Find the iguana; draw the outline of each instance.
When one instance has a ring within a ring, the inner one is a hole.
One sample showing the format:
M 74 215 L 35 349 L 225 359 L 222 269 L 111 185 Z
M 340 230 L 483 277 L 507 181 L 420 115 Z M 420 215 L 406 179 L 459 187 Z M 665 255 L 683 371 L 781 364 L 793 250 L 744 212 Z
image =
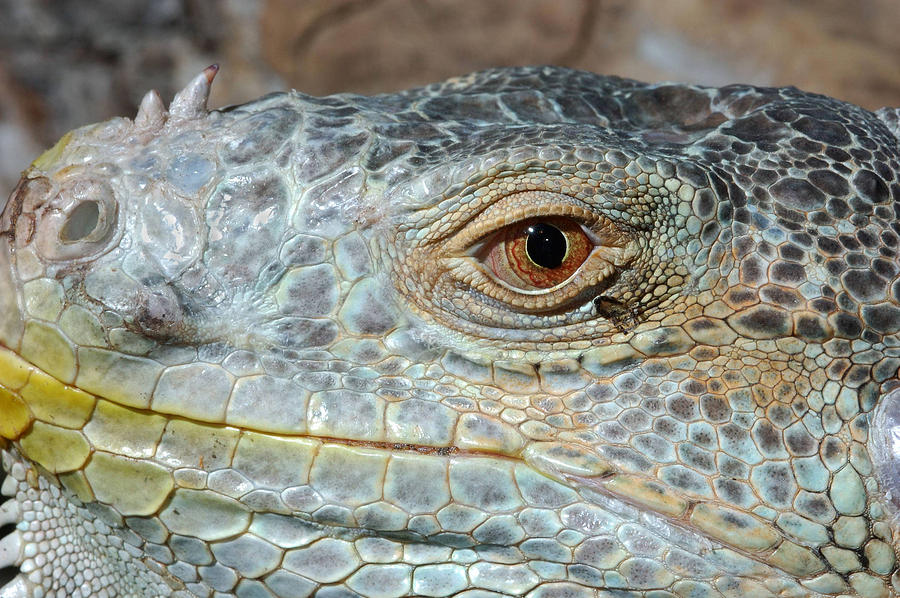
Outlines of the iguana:
M 136 115 L 74 130 L 32 163 L 3 207 L 0 223 L 0 445 L 7 476 L 0 522 L 16 526 L 0 543 L 0 564 L 20 569 L 1 598 L 401 596 L 647 597 L 897 596 L 900 474 L 900 130 L 896 108 L 876 112 L 793 88 L 652 84 L 553 67 L 494 69 L 395 94 L 313 97 L 293 91 L 210 112 L 205 105 L 217 67 L 209 67 L 165 106 L 157 92 L 147 93 Z

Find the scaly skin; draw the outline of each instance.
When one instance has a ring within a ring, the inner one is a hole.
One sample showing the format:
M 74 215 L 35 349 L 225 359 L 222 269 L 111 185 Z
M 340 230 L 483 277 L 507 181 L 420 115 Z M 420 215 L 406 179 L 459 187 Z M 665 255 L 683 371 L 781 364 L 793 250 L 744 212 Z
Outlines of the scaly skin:
M 497 69 L 402 93 L 374 97 L 277 94 L 224 111 L 205 111 L 211 67 L 165 108 L 149 93 L 135 121 L 120 119 L 74 131 L 34 163 L 6 204 L 0 223 L 0 438 L 9 496 L 0 521 L 20 521 L 0 546 L 0 560 L 22 571 L 0 596 L 130 597 L 467 596 L 890 596 L 899 593 L 898 452 L 900 337 L 900 150 L 896 110 L 875 112 L 794 89 L 653 85 L 556 68 Z M 525 227 L 541 223 L 563 237 L 562 254 L 542 242 Z

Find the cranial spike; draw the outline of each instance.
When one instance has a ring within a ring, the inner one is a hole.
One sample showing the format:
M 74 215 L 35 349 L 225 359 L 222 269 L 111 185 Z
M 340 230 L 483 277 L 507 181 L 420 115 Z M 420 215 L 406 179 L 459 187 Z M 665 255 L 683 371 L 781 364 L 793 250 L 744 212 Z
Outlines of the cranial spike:
M 135 126 L 142 129 L 148 129 L 155 128 L 162 125 L 165 121 L 167 114 L 164 104 L 159 94 L 156 90 L 151 90 L 145 94 L 140 105 L 136 116 L 134 120 Z
M 219 68 L 217 64 L 213 64 L 198 75 L 182 90 L 176 94 L 169 107 L 170 116 L 181 118 L 197 118 L 207 113 L 207 102 L 212 82 Z

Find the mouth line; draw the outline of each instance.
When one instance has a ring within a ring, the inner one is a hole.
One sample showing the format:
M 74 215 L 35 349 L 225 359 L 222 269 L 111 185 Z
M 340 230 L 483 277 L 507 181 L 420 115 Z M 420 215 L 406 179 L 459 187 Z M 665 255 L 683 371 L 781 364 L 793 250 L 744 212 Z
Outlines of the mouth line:
M 409 443 L 371 441 L 328 436 L 322 436 L 309 434 L 297 435 L 279 434 L 286 438 L 302 438 L 319 441 L 326 444 L 336 444 L 351 447 L 369 448 L 373 449 L 397 452 L 403 452 L 446 457 L 458 455 L 462 456 L 467 455 L 484 457 L 516 459 L 507 455 L 485 451 L 480 451 L 469 449 L 462 449 L 454 445 L 442 446 L 421 445 Z M 258 432 L 255 430 L 247 429 L 248 432 Z
M 687 534 L 693 545 L 713 550 L 718 543 L 758 562 L 765 563 L 795 575 L 810 575 L 826 568 L 810 549 L 788 539 L 773 523 L 712 500 L 684 497 L 649 476 L 619 471 L 585 447 L 549 442 L 532 442 L 519 456 L 468 448 L 363 440 L 305 434 L 278 434 L 219 423 L 213 423 L 126 406 L 62 383 L 4 346 L 0 351 L 0 440 L 16 441 L 22 454 L 51 473 L 83 471 L 89 476 L 92 464 L 105 460 L 138 479 L 150 472 L 161 484 L 154 501 L 135 503 L 132 515 L 149 515 L 161 508 L 172 492 L 179 492 L 170 475 L 156 475 L 164 462 L 171 472 L 182 466 L 214 472 L 218 465 L 171 451 L 167 460 L 159 454 L 166 441 L 162 429 L 178 428 L 181 434 L 198 442 L 211 437 L 230 438 L 233 444 L 223 451 L 236 459 L 245 438 L 294 450 L 306 464 L 306 485 L 311 484 L 317 468 L 311 464 L 323 452 L 338 456 L 331 466 L 337 472 L 345 462 L 351 470 L 367 459 L 385 466 L 390 458 L 425 459 L 447 469 L 471 461 L 511 473 L 523 467 L 579 495 L 581 501 L 595 505 L 623 519 L 652 518 L 655 530 L 676 547 Z M 407 527 L 392 529 L 355 525 L 296 509 L 292 515 L 311 524 L 344 533 L 436 543 L 434 538 Z M 117 499 L 133 505 L 119 490 L 111 490 L 103 501 L 103 492 L 94 492 L 89 498 L 114 504 Z M 277 452 L 257 453 L 256 459 L 278 457 Z M 489 486 L 494 481 L 482 471 L 483 482 Z M 157 434 L 145 434 L 153 425 L 159 429 Z M 141 444 L 142 435 L 149 439 L 150 448 Z M 339 497 L 333 504 L 343 506 Z

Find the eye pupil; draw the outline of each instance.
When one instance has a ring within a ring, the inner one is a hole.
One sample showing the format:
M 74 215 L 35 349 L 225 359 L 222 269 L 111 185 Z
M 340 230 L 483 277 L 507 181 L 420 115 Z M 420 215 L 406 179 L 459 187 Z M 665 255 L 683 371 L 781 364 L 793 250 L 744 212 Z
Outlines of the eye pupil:
M 526 254 L 533 263 L 541 267 L 551 269 L 557 268 L 562 264 L 567 252 L 567 242 L 565 234 L 555 226 L 541 222 L 527 226 Z

